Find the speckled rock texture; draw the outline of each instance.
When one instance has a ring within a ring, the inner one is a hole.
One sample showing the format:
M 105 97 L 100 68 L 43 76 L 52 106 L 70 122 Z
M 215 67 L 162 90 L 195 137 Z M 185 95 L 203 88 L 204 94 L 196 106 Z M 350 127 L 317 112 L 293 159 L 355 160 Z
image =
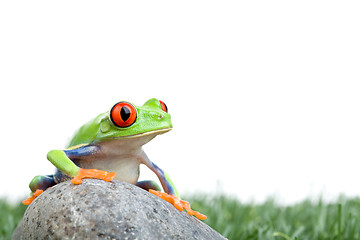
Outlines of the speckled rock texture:
M 107 182 L 94 179 L 85 179 L 81 185 L 74 185 L 69 181 L 57 185 L 47 190 L 37 198 L 33 202 L 27 209 L 23 218 L 13 235 L 13 239 L 208 239 L 225 239 L 221 235 L 199 220 L 175 209 L 172 205 L 144 190 L 133 185 L 118 181 Z

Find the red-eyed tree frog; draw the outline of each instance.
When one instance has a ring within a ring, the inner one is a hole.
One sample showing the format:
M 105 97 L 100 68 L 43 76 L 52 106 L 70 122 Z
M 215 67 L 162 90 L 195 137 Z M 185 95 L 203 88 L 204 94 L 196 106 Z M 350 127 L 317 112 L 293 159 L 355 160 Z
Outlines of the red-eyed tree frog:
M 168 174 L 161 169 L 149 159 L 141 147 L 158 135 L 170 131 L 172 128 L 171 118 L 165 103 L 154 98 L 149 100 L 142 106 L 136 106 L 129 102 L 122 101 L 115 104 L 109 111 L 99 115 L 78 129 L 67 145 L 65 150 L 53 150 L 47 153 L 47 159 L 57 168 L 55 174 L 51 175 L 42 175 L 34 177 L 29 186 L 32 192 L 32 196 L 22 202 L 28 206 L 38 196 L 48 188 L 66 180 L 70 180 L 74 184 L 81 184 L 83 178 L 96 178 L 108 181 L 115 179 L 124 181 L 138 186 L 150 192 L 171 203 L 181 212 L 184 208 L 191 215 L 203 220 L 206 216 L 191 209 L 188 202 L 181 200 L 177 191 Z M 144 181 L 138 182 L 140 164 L 144 164 L 156 174 L 163 188 L 164 192 L 160 192 L 161 188 L 153 181 Z

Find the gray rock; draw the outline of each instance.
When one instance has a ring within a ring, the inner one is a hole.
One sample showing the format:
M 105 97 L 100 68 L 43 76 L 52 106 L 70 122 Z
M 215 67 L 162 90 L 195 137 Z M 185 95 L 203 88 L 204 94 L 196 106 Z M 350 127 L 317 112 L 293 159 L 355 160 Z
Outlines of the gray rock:
M 178 211 L 170 204 L 150 193 L 133 185 L 119 181 L 106 182 L 94 179 L 85 179 L 81 185 L 74 185 L 69 181 L 61 183 L 47 190 L 37 198 L 33 202 L 27 209 L 21 222 L 13 234 L 13 239 L 208 239 L 224 239 L 221 235 L 199 220 L 190 216 L 185 212 Z

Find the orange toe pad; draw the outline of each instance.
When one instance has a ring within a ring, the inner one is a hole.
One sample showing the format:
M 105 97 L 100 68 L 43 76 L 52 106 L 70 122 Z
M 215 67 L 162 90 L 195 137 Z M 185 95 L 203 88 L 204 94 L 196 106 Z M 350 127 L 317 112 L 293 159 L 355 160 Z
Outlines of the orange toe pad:
M 92 178 L 101 179 L 105 181 L 110 181 L 117 175 L 113 172 L 109 172 L 96 169 L 84 169 L 80 168 L 78 175 L 71 180 L 72 183 L 75 184 L 80 184 L 82 183 L 82 179 L 87 178 Z
M 207 217 L 204 215 L 196 211 L 194 211 L 190 208 L 190 204 L 186 201 L 184 201 L 175 196 L 165 193 L 151 189 L 150 188 L 149 192 L 159 197 L 172 204 L 177 209 L 180 211 L 184 211 L 182 210 L 185 209 L 189 215 L 194 216 L 201 220 L 205 220 Z
M 39 195 L 43 193 L 43 190 L 37 189 L 33 194 L 33 195 L 22 202 L 24 205 L 30 205 L 35 198 L 39 196 Z

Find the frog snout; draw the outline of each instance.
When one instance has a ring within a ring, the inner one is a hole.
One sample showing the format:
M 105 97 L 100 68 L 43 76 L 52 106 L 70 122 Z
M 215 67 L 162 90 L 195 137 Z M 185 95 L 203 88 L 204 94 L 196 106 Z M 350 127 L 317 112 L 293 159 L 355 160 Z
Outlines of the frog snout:
M 157 113 L 157 118 L 159 122 L 160 124 L 161 122 L 161 125 L 172 128 L 171 119 L 170 115 L 166 113 Z
M 153 114 L 158 118 L 156 119 L 163 120 L 167 119 L 167 116 L 168 114 L 160 112 L 157 112 Z

